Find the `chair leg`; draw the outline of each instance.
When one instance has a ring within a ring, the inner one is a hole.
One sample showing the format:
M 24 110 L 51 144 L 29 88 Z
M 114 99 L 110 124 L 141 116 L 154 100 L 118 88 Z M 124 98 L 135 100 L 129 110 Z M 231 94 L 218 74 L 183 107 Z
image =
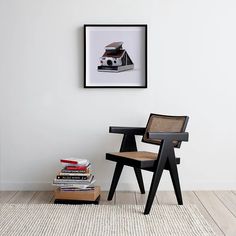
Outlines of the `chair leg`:
M 141 194 L 145 194 L 145 190 L 143 181 L 141 169 L 134 167 L 135 174 L 137 179 Z
M 120 163 L 117 162 L 114 173 L 110 189 L 109 191 L 108 198 L 107 200 L 110 201 L 112 200 L 113 196 L 119 180 L 122 170 L 124 165 Z
M 183 205 L 183 203 L 181 191 L 179 179 L 177 166 L 174 158 L 169 158 L 169 168 L 170 166 L 169 170 L 171 178 L 174 188 L 175 193 L 177 200 L 177 201 L 179 205 Z
M 153 176 L 149 193 L 145 208 L 144 212 L 145 216 L 147 214 L 149 214 L 154 198 L 156 194 L 157 189 L 162 175 L 166 161 L 166 157 L 161 160 L 160 158 L 157 168 L 153 174 Z

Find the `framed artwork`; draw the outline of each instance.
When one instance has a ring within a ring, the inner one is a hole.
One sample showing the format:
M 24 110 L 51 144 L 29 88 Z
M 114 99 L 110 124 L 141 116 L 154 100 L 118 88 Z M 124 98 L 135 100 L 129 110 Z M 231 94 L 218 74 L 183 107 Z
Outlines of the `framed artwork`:
M 84 88 L 147 88 L 147 25 L 143 24 L 136 25 L 93 25 L 84 25 Z

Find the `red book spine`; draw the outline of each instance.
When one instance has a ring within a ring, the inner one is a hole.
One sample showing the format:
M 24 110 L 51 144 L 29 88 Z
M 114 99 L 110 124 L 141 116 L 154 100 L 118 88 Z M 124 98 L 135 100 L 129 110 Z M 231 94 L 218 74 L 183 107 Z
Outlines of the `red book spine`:
M 85 170 L 88 168 L 85 166 L 68 166 L 64 168 L 67 170 Z
M 74 164 L 78 164 L 77 161 L 70 160 L 66 160 L 62 159 L 60 161 L 63 163 Z

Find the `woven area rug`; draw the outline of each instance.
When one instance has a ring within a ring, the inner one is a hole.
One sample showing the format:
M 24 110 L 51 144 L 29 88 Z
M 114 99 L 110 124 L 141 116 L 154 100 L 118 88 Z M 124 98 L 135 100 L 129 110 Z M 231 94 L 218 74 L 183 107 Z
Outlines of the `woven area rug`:
M 132 235 L 136 236 L 157 235 L 163 236 L 168 235 L 190 236 L 193 235 L 205 236 L 210 235 L 215 235 L 211 228 L 195 206 L 193 205 L 180 206 L 176 205 L 153 205 L 149 215 L 143 215 L 144 207 L 139 205 L 117 205 L 113 206 L 105 205 L 64 205 L 42 204 L 0 204 L 0 236 L 11 235 L 23 236 L 43 235 L 68 236 L 72 235 L 91 236 L 115 236 Z

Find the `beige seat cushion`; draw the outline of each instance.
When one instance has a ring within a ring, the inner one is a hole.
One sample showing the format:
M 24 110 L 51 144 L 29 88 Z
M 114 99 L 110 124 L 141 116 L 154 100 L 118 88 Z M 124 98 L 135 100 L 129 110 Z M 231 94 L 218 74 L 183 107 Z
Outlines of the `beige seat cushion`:
M 110 153 L 108 154 L 113 155 L 131 159 L 141 161 L 148 161 L 157 159 L 157 153 L 150 152 L 144 151 L 139 151 L 135 152 L 118 152 Z

